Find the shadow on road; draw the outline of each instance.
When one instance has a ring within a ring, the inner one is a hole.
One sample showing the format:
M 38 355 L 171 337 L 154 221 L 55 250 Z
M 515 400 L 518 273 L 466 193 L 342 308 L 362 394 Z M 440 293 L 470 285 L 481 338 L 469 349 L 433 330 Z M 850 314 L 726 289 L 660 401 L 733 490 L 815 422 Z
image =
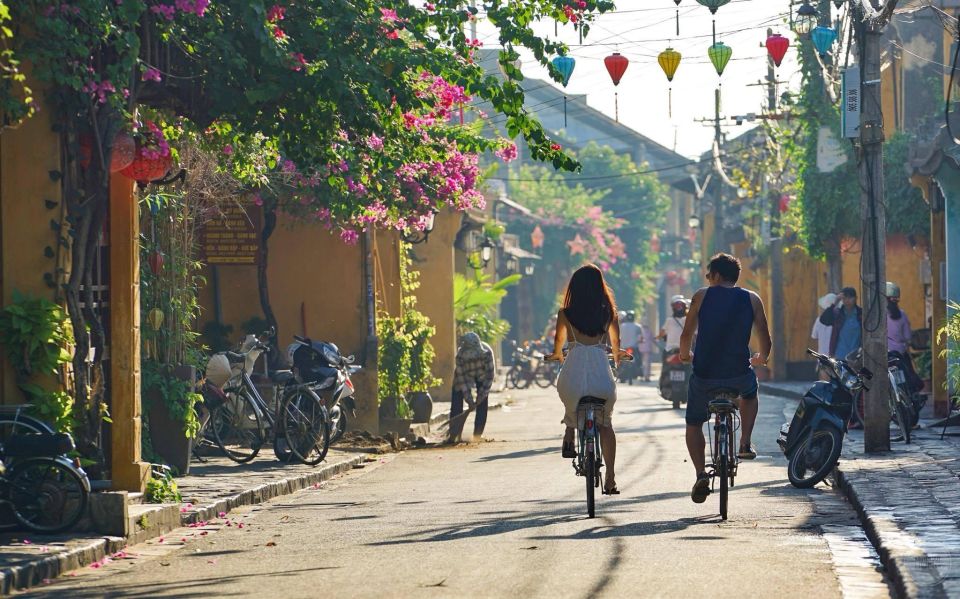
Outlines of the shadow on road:
M 473 461 L 476 462 L 490 462 L 502 460 L 527 458 L 556 452 L 559 453 L 559 449 L 555 447 L 544 447 L 542 448 L 525 450 L 502 454 L 488 455 Z

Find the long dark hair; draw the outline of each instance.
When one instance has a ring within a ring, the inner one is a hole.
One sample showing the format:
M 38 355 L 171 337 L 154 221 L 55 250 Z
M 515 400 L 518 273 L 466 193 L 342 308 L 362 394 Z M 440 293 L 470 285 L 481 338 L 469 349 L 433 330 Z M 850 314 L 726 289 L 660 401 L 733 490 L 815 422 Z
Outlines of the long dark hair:
M 565 294 L 563 309 L 568 320 L 577 330 L 587 336 L 596 337 L 602 335 L 614 320 L 617 310 L 612 291 L 607 285 L 599 268 L 592 264 L 586 264 L 572 274 Z

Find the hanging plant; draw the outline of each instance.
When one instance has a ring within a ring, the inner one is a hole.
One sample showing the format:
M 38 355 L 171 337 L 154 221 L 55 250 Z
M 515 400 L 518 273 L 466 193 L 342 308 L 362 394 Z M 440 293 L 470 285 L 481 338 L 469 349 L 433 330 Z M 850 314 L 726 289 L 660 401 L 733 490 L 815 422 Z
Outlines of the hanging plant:
M 161 129 L 153 121 L 146 121 L 144 126 L 138 127 L 136 157 L 128 166 L 120 171 L 122 175 L 142 183 L 154 181 L 162 178 L 169 170 L 172 164 L 172 157 L 169 145 Z

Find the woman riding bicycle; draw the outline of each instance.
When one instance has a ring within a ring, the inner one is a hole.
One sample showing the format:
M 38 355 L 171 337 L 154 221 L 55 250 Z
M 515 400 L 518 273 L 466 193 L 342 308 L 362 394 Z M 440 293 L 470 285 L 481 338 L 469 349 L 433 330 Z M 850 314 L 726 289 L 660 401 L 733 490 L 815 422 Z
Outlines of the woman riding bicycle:
M 616 383 L 609 364 L 606 347 L 600 343 L 608 336 L 615 364 L 619 365 L 621 355 L 617 311 L 613 294 L 605 282 L 601 271 L 596 265 L 588 264 L 573 273 L 566 292 L 563 307 L 558 314 L 553 354 L 546 356 L 547 360 L 564 360 L 562 349 L 567 339 L 571 339 L 570 347 L 557 381 L 558 392 L 565 409 L 563 423 L 566 427 L 562 448 L 563 458 L 577 458 L 577 452 L 574 446 L 574 435 L 577 424 L 577 408 L 581 398 L 588 396 L 606 400 L 604 411 L 598 413 L 596 423 L 599 427 L 603 457 L 607 467 L 603 493 L 618 494 L 615 478 L 614 464 L 616 451 L 616 438 L 612 427 L 611 416 L 616 400 Z

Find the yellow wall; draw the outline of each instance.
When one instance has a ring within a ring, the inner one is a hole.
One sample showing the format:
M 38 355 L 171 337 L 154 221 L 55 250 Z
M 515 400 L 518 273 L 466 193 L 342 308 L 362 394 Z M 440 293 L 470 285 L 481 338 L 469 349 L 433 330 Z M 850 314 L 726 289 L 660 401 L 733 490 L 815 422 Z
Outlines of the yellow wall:
M 361 245 L 348 245 L 319 225 L 304 225 L 282 217 L 269 241 L 269 265 L 268 276 L 271 305 L 278 322 L 278 337 L 281 351 L 291 342 L 294 334 L 336 343 L 344 355 L 354 354 L 359 361 L 363 356 L 367 337 L 366 289 L 363 273 L 364 258 Z M 219 266 L 222 323 L 234 326 L 231 341 L 238 342 L 242 336 L 241 323 L 252 317 L 262 318 L 257 287 L 256 266 Z M 374 235 L 377 256 L 379 260 L 376 289 L 380 303 L 394 313 L 399 309 L 400 289 L 398 275 L 397 237 L 395 233 L 381 232 Z M 376 374 L 376 355 L 367 355 L 361 371 L 352 379 L 357 387 L 357 421 L 351 423 L 351 427 L 374 431 L 378 429 Z M 214 317 L 212 284 L 208 284 L 201 294 L 204 324 Z M 207 278 L 212 281 L 208 267 Z
M 420 272 L 421 285 L 416 294 L 419 308 L 430 320 L 437 331 L 431 340 L 436 353 L 433 371 L 434 375 L 442 379 L 444 384 L 431 392 L 435 400 L 448 401 L 451 396 L 455 362 L 456 345 L 455 320 L 453 305 L 454 240 L 460 227 L 461 215 L 448 209 L 436 216 L 434 228 L 427 241 L 413 246 L 413 267 Z
M 57 236 L 48 224 L 51 219 L 60 220 L 60 184 L 50 180 L 49 171 L 60 170 L 60 152 L 58 135 L 51 131 L 50 110 L 42 110 L 15 129 L 9 129 L 0 134 L 0 261 L 0 284 L 2 288 L 2 304 L 10 303 L 14 290 L 53 300 L 54 292 L 44 283 L 43 274 L 55 270 L 54 259 L 44 257 L 44 247 L 57 248 Z M 13 373 L 4 357 L 2 373 L 3 396 L 0 403 L 24 403 L 24 397 L 16 387 Z M 59 202 L 53 210 L 45 208 L 45 199 Z

